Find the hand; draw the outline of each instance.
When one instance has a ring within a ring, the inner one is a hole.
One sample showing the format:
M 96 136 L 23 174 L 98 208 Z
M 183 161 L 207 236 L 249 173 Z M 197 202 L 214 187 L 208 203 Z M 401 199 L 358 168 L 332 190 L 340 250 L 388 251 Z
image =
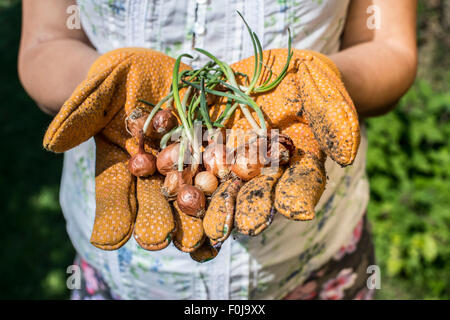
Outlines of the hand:
M 96 214 L 91 241 L 96 247 L 106 250 L 117 249 L 127 242 L 132 233 L 141 247 L 148 250 L 158 250 L 167 246 L 174 234 L 176 225 L 173 212 L 165 197 L 161 194 L 162 177 L 156 174 L 148 178 L 137 178 L 131 174 L 127 166 L 130 157 L 138 152 L 138 140 L 127 132 L 125 120 L 136 107 L 146 108 L 139 100 L 143 99 L 155 104 L 169 93 L 172 77 L 172 71 L 175 60 L 159 52 L 137 48 L 128 48 L 112 51 L 102 56 L 91 66 L 87 79 L 80 84 L 52 122 L 46 133 L 43 146 L 50 151 L 63 152 L 76 146 L 94 136 L 96 143 Z M 146 141 L 144 147 L 147 152 L 156 153 L 150 142 Z M 187 65 L 182 65 L 181 70 L 187 69 Z
M 354 161 L 360 141 L 358 117 L 352 101 L 342 83 L 338 69 L 326 56 L 312 51 L 294 50 L 287 74 L 281 83 L 273 90 L 252 96 L 263 111 L 268 128 L 280 130 L 281 134 L 289 135 L 297 149 L 287 169 L 271 170 L 245 183 L 237 194 L 235 212 L 210 206 L 205 214 L 204 221 L 205 232 L 213 244 L 223 241 L 228 237 L 233 226 L 241 233 L 249 235 L 256 235 L 263 231 L 272 221 L 273 215 L 277 212 L 292 220 L 310 220 L 314 218 L 314 208 L 322 195 L 326 182 L 324 163 L 327 155 L 342 166 L 350 165 Z M 264 68 L 267 75 L 269 65 L 275 75 L 280 74 L 287 58 L 288 51 L 284 49 L 264 50 Z M 234 71 L 249 75 L 253 73 L 254 58 L 250 57 L 231 66 Z M 237 114 L 226 126 L 233 129 L 251 129 L 246 118 Z M 216 193 L 210 202 L 220 201 L 221 193 Z M 240 85 L 245 85 L 243 78 Z M 223 109 L 223 104 L 216 107 Z

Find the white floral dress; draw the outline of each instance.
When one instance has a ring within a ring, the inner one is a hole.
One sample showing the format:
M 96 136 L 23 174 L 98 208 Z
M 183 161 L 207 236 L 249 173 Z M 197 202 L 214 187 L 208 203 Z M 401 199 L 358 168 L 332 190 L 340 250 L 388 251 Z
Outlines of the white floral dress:
M 317 217 L 311 222 L 294 222 L 277 215 L 271 226 L 258 237 L 245 237 L 234 233 L 224 244 L 218 256 L 211 261 L 201 264 L 192 260 L 188 254 L 178 251 L 172 244 L 164 250 L 153 252 L 140 248 L 132 237 L 123 247 L 115 251 L 102 251 L 91 245 L 89 241 L 95 217 L 95 143 L 92 139 L 65 153 L 60 195 L 60 201 L 71 240 L 80 256 L 100 273 L 112 292 L 125 299 L 280 299 L 304 282 L 310 274 L 332 259 L 352 236 L 352 232 L 364 214 L 369 199 L 368 182 L 365 171 L 366 139 L 364 127 L 362 127 L 362 140 L 356 160 L 352 166 L 343 169 L 328 159 L 326 165 L 328 179 L 326 189 L 316 209 Z M 349 0 L 280 0 L 276 1 L 262 0 L 251 1 L 235 0 L 191 0 L 187 1 L 161 0 L 78 0 L 83 28 L 93 45 L 102 53 L 121 47 L 145 47 L 155 49 L 175 57 L 184 51 L 194 56 L 193 68 L 205 63 L 205 59 L 193 51 L 193 47 L 203 48 L 216 54 L 219 58 L 231 63 L 253 55 L 252 45 L 244 25 L 235 11 L 240 11 L 261 40 L 265 49 L 287 46 L 287 28 L 292 29 L 294 48 L 309 49 L 328 54 L 338 51 Z

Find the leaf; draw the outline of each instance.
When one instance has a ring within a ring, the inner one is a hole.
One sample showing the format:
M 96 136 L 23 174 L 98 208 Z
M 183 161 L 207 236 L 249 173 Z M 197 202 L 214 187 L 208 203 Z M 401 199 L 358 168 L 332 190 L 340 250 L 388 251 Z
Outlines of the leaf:
M 433 237 L 429 234 L 426 234 L 423 236 L 423 240 L 422 255 L 425 259 L 429 263 L 434 261 L 436 258 L 438 254 L 438 247 L 436 242 Z

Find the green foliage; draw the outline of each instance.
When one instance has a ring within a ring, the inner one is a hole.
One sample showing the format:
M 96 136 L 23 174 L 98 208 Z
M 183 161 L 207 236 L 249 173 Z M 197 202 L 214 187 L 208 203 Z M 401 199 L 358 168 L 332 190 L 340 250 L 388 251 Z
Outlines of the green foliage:
M 0 225 L 0 241 L 2 245 L 0 252 L 1 265 L 0 270 L 0 299 L 61 299 L 68 298 L 69 291 L 66 286 L 66 269 L 73 261 L 75 252 L 66 233 L 65 222 L 58 201 L 59 184 L 61 178 L 62 156 L 43 151 L 42 140 L 46 127 L 52 118 L 42 113 L 24 91 L 18 79 L 16 62 L 20 35 L 20 2 L 0 0 L 0 20 L 2 24 L 0 31 L 0 96 L 2 100 L 0 111 L 0 148 L 2 156 L 0 163 L 0 192 L 1 196 L 0 209 L 2 217 Z
M 3 8 L 8 8 L 13 6 L 19 3 L 21 1 L 19 0 L 0 0 L 0 9 Z
M 371 185 L 371 201 L 369 207 L 369 216 L 372 222 L 375 236 L 377 258 L 387 276 L 406 281 L 406 285 L 425 298 L 450 298 L 450 185 L 449 181 L 450 175 L 450 92 L 434 90 L 428 82 L 418 80 L 400 102 L 396 110 L 383 117 L 370 119 L 368 125 L 369 148 L 368 152 L 367 167 Z

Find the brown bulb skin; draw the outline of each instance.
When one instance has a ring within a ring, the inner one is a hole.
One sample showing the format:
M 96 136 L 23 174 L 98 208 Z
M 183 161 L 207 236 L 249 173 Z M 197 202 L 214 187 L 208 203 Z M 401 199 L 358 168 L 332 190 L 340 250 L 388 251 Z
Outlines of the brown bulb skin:
M 236 150 L 234 162 L 231 167 L 231 171 L 241 179 L 245 181 L 248 181 L 259 175 L 263 166 L 261 162 L 259 151 L 261 147 L 260 144 L 264 141 L 259 139 L 251 144 L 247 143 Z
M 195 186 L 201 190 L 205 195 L 210 196 L 214 193 L 218 186 L 218 180 L 215 175 L 208 171 L 203 171 L 198 173 L 195 177 Z
M 171 109 L 165 109 L 157 112 L 153 118 L 151 122 L 151 125 L 155 135 L 159 137 L 161 137 L 172 129 L 178 125 L 177 119 L 171 111 Z
M 230 171 L 227 156 L 227 149 L 225 145 L 221 144 L 211 143 L 205 150 L 203 153 L 203 162 L 206 169 L 208 171 L 215 175 L 221 179 L 225 179 L 228 175 Z
M 145 177 L 150 176 L 154 174 L 156 170 L 156 158 L 150 153 L 138 153 L 129 160 L 128 165 L 129 170 L 134 176 L 139 177 Z
M 180 145 L 179 143 L 174 143 L 168 146 L 160 152 L 159 153 L 157 157 L 156 164 L 158 170 L 162 175 L 166 175 L 170 172 L 176 170 L 177 166 L 178 157 L 179 153 Z
M 254 161 L 248 157 L 244 155 L 238 155 L 236 158 L 235 163 L 231 166 L 231 171 L 244 181 L 248 181 L 257 176 L 261 173 L 262 166 L 261 163 L 257 162 L 258 163 L 253 163 Z
M 186 214 L 189 215 L 200 218 L 204 215 L 205 211 L 206 202 L 206 198 L 203 192 L 198 188 L 194 186 L 190 185 L 184 185 L 179 191 L 177 197 L 177 203 L 181 211 Z
M 168 198 L 172 198 L 176 197 L 180 188 L 185 184 L 192 184 L 192 175 L 190 171 L 185 169 L 183 172 L 175 171 L 168 172 L 165 178 L 164 183 L 161 189 L 164 196 Z
M 268 159 L 267 163 L 264 164 L 268 165 L 275 164 L 284 165 L 288 164 L 290 160 L 290 153 L 289 149 L 285 146 L 283 144 L 279 143 L 278 148 L 278 150 L 272 149 L 268 151 L 267 155 Z
M 145 110 L 140 108 L 137 108 L 133 110 L 133 111 L 126 119 L 126 127 L 129 132 L 133 137 L 137 137 L 137 139 L 140 135 L 146 120 L 148 118 L 149 112 Z

